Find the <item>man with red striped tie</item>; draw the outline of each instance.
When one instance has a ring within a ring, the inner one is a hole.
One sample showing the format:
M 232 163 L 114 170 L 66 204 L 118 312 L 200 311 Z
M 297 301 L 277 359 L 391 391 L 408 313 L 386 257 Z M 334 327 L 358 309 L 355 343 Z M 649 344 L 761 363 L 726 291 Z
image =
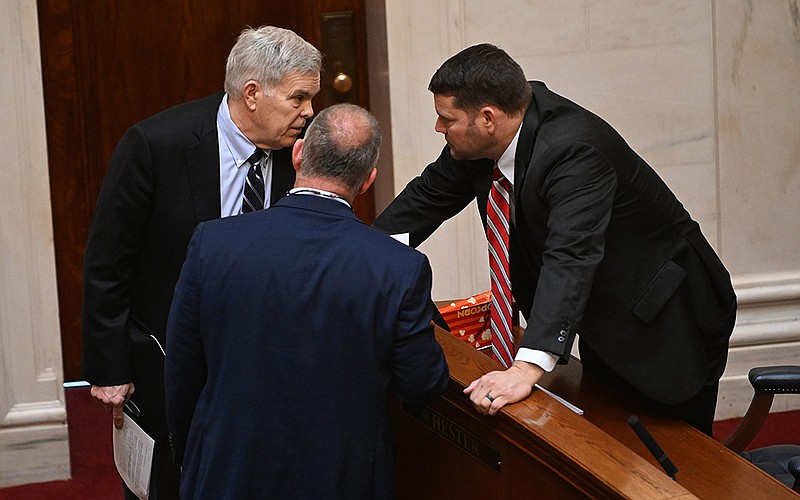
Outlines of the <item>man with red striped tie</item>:
M 464 389 L 479 412 L 492 415 L 505 405 L 525 399 L 544 373 L 567 361 L 577 332 L 584 371 L 641 394 L 666 414 L 682 419 L 710 436 L 719 381 L 726 364 L 728 343 L 735 320 L 736 300 L 728 272 L 688 212 L 654 171 L 609 124 L 596 115 L 548 89 L 543 82 L 527 81 L 521 67 L 501 49 L 487 43 L 466 48 L 443 63 L 429 84 L 437 114 L 436 131 L 443 134 L 447 143 L 438 159 L 412 180 L 373 224 L 389 233 L 409 233 L 409 243 L 416 247 L 440 225 L 475 199 L 486 227 L 493 299 L 491 316 L 494 357 L 507 368 L 484 375 Z M 521 341 L 515 347 L 511 333 L 513 303 L 527 323 Z

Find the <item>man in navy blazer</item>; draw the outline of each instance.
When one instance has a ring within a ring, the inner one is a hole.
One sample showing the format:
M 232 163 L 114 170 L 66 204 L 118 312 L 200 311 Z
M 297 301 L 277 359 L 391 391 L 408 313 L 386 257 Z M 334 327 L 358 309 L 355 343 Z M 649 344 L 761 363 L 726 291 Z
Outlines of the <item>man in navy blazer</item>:
M 291 147 L 313 112 L 311 98 L 318 92 L 321 55 L 313 46 L 291 31 L 267 26 L 243 31 L 229 54 L 226 69 L 225 92 L 170 108 L 129 128 L 114 151 L 97 203 L 85 253 L 83 287 L 83 377 L 92 384 L 91 394 L 113 412 L 115 426 L 121 427 L 123 402 L 139 410 L 138 422 L 156 442 L 149 498 L 178 498 L 178 471 L 173 464 L 168 441 L 164 403 L 163 371 L 166 321 L 174 290 L 192 233 L 198 222 L 239 214 L 245 177 L 252 164 L 247 160 L 257 147 L 271 152 L 268 161 L 260 163 L 266 186 L 265 206 L 285 195 L 294 183 L 294 171 L 291 165 Z M 126 488 L 126 498 L 137 498 Z
M 407 186 L 373 224 L 390 233 L 410 233 L 410 243 L 415 246 L 476 198 L 483 222 L 495 164 L 512 185 L 510 233 L 510 277 L 513 296 L 527 324 L 513 364 L 508 370 L 488 373 L 464 389 L 479 412 L 493 414 L 501 407 L 527 397 L 544 372 L 568 361 L 576 333 L 580 339 L 580 353 L 584 369 L 644 395 L 664 412 L 677 416 L 710 435 L 719 381 L 726 364 L 728 343 L 735 319 L 736 301 L 728 272 L 689 214 L 652 168 L 628 146 L 622 137 L 601 118 L 549 90 L 542 82 L 528 82 L 520 66 L 502 50 L 486 43 L 467 48 L 445 62 L 429 82 L 438 116 L 436 128 L 448 142 L 438 159 Z
M 393 497 L 392 436 L 385 402 L 390 391 L 409 403 L 424 403 L 443 392 L 450 377 L 443 353 L 432 332 L 431 267 L 423 254 L 362 223 L 350 209 L 354 198 L 372 185 L 381 137 L 376 119 L 363 108 L 344 103 L 322 110 L 293 149 L 296 187 L 269 210 L 200 224 L 194 233 L 175 293 L 167 327 L 166 384 L 167 416 L 178 463 L 182 465 L 181 498 L 271 498 L 380 499 Z

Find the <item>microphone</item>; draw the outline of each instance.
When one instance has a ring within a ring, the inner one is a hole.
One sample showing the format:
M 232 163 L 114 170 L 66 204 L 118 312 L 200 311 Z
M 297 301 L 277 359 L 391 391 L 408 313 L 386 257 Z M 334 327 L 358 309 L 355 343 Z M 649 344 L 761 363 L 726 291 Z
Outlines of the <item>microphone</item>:
M 627 421 L 628 423 L 640 439 L 670 477 L 675 481 L 675 474 L 679 471 L 672 462 L 639 420 L 637 416 L 631 415 Z

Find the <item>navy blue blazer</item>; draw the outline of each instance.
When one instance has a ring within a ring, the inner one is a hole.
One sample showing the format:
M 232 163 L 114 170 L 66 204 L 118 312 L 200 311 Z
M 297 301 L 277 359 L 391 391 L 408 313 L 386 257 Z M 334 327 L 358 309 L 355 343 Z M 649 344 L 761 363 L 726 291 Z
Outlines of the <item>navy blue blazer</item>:
M 430 322 L 436 310 L 430 298 L 431 272 L 427 257 L 361 222 L 348 207 L 335 200 L 306 195 L 286 196 L 268 210 L 200 224 L 193 235 L 168 320 L 166 371 L 167 414 L 177 460 L 182 463 L 181 498 L 281 498 L 372 499 L 393 497 L 392 441 L 386 405 L 390 390 L 407 402 L 423 403 L 443 392 L 450 377 Z
M 85 252 L 83 278 L 83 377 L 92 384 L 106 386 L 133 382 L 135 387 L 134 401 L 141 410 L 140 425 L 154 437 L 166 434 L 166 420 L 164 411 L 163 368 L 166 322 L 174 290 L 192 233 L 198 222 L 220 218 L 219 158 L 216 115 L 224 93 L 220 93 L 169 108 L 132 126 L 116 146 L 98 198 Z M 291 147 L 274 152 L 272 201 L 284 196 L 294 183 L 294 170 L 291 164 Z
M 549 90 L 542 82 L 531 82 L 533 97 L 524 117 L 515 157 L 514 204 L 510 246 L 512 292 L 527 325 L 520 346 L 555 353 L 566 364 L 576 333 L 605 363 L 643 393 L 660 402 L 674 404 L 690 399 L 705 385 L 719 379 L 724 369 L 737 304 L 728 272 L 694 220 L 659 176 L 610 125 L 589 111 Z M 441 224 L 476 199 L 484 224 L 493 161 L 456 161 L 446 146 L 438 159 L 412 180 L 373 224 L 390 233 L 410 232 L 410 244 L 417 246 Z

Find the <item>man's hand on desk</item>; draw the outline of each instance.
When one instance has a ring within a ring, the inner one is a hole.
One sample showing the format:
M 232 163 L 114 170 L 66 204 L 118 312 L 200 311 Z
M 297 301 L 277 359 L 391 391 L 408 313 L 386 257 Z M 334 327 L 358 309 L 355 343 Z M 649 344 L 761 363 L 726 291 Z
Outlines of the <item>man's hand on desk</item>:
M 517 402 L 527 397 L 531 392 L 533 387 L 541 378 L 545 372 L 542 368 L 537 365 L 522 361 L 516 361 L 508 370 L 489 372 L 473 382 L 464 390 L 479 413 L 493 415 L 503 406 Z

